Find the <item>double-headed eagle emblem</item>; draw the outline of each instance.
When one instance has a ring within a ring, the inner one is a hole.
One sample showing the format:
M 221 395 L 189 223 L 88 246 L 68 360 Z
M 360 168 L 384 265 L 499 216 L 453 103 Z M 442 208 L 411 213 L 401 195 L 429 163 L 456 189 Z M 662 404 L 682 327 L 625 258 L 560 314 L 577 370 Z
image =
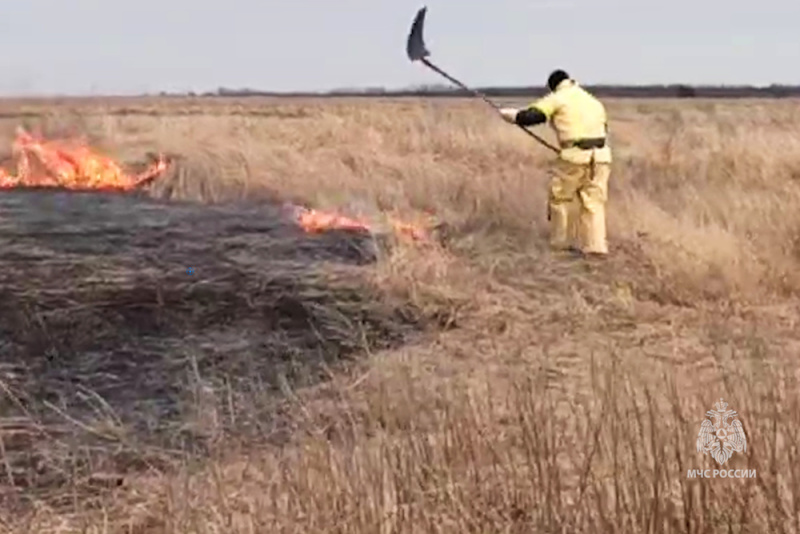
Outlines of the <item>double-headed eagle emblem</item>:
M 706 413 L 707 419 L 703 420 L 697 439 L 697 451 L 710 454 L 720 465 L 725 464 L 734 452 L 741 452 L 746 451 L 746 439 L 742 424 L 738 419 L 729 420 L 738 414 L 733 410 L 727 410 L 728 404 L 721 399 L 715 403 L 715 410 L 710 410 Z

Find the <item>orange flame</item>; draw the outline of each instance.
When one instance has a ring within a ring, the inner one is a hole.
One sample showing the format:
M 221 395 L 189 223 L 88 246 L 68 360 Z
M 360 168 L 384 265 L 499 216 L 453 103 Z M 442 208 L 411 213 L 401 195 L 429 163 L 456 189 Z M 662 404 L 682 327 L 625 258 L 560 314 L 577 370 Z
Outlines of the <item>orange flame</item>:
M 167 167 L 167 161 L 161 156 L 144 171 L 137 174 L 128 174 L 113 160 L 96 152 L 84 144 L 76 142 L 46 140 L 35 137 L 19 127 L 16 138 L 12 146 L 12 156 L 16 164 L 16 174 L 12 174 L 4 169 L 0 168 L 0 188 L 25 187 L 60 187 L 76 190 L 100 190 L 109 191 L 116 190 L 131 191 L 151 181 L 163 173 Z
M 297 206 L 292 206 L 296 223 L 309 233 L 320 233 L 333 230 L 343 230 L 373 232 L 374 228 L 368 221 L 361 219 L 356 219 L 333 213 Z M 388 219 L 393 231 L 400 237 L 408 238 L 414 241 L 426 241 L 430 239 L 428 232 L 421 226 L 397 220 L 393 218 Z
M 310 233 L 318 233 L 334 229 L 370 232 L 370 226 L 364 221 L 355 219 L 332 213 L 323 212 L 309 208 L 297 207 L 296 212 L 297 223 L 306 231 Z

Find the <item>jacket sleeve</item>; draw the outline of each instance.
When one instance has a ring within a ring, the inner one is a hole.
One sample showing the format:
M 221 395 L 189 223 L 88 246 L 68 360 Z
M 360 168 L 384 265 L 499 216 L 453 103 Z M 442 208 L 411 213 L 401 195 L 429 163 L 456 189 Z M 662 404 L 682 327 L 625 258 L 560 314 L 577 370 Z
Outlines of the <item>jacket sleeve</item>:
M 557 108 L 557 98 L 555 94 L 551 93 L 541 98 L 519 111 L 516 118 L 517 124 L 521 126 L 531 126 L 541 124 L 546 122 L 550 119 Z
M 535 107 L 529 107 L 520 110 L 516 116 L 515 123 L 521 126 L 532 126 L 547 122 L 547 117 L 540 110 Z
M 537 100 L 530 105 L 528 109 L 534 108 L 539 110 L 549 120 L 558 109 L 560 106 L 560 100 L 558 93 L 551 93 Z

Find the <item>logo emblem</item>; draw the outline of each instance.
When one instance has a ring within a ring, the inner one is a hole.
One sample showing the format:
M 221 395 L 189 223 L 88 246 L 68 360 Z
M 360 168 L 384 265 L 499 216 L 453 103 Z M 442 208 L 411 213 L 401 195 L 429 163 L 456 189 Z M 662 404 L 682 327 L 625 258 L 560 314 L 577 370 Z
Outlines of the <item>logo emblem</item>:
M 728 410 L 728 404 L 721 399 L 714 404 L 716 409 L 706 412 L 707 419 L 703 420 L 697 439 L 697 451 L 709 454 L 721 465 L 725 464 L 735 452 L 741 452 L 746 451 L 746 438 L 741 421 L 736 418 L 738 414 L 733 410 Z

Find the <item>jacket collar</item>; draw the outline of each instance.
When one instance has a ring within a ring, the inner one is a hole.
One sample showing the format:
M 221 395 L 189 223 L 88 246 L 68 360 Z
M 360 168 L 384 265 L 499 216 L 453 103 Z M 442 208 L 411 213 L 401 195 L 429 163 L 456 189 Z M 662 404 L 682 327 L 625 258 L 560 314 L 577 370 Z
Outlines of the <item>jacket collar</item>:
M 563 80 L 558 84 L 553 92 L 557 92 L 561 90 L 571 86 L 576 85 L 575 81 L 571 79 L 567 79 Z

